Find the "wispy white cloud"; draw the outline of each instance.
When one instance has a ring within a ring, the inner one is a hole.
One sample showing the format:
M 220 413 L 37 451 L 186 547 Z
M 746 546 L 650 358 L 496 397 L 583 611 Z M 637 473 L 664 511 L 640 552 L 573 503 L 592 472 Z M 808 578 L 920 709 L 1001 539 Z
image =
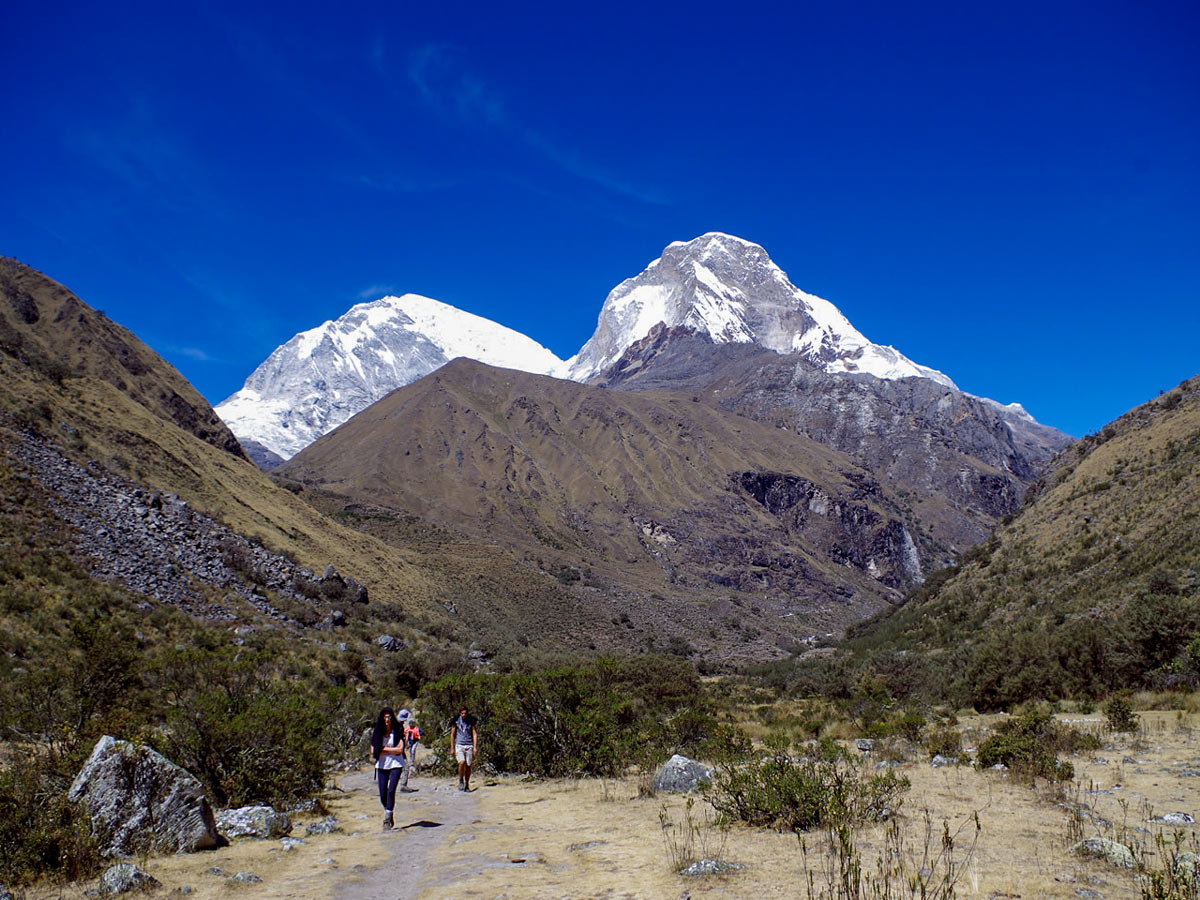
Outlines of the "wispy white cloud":
M 67 136 L 68 146 L 127 189 L 152 198 L 155 202 L 167 207 L 193 206 L 199 204 L 214 212 L 212 192 L 206 188 L 205 166 L 194 151 L 161 120 L 149 98 L 143 95 L 129 98 L 125 114 L 113 120 L 77 125 Z
M 379 299 L 385 296 L 395 296 L 401 293 L 400 289 L 393 284 L 389 283 L 383 284 L 375 284 L 367 287 L 358 292 L 357 296 L 360 301 L 367 301 Z
M 407 71 L 409 80 L 423 104 L 441 118 L 458 126 L 501 133 L 569 175 L 597 185 L 604 189 L 648 204 L 666 205 L 671 202 L 661 190 L 636 185 L 607 171 L 576 150 L 564 147 L 539 130 L 528 125 L 512 113 L 502 94 L 485 79 L 472 72 L 461 60 L 459 52 L 451 45 L 438 43 L 421 47 L 409 53 Z
M 269 313 L 265 311 L 263 303 L 229 286 L 225 280 L 219 276 L 186 263 L 176 263 L 174 267 L 180 278 L 200 296 L 206 306 L 229 313 L 229 321 L 237 323 L 236 335 L 241 340 L 248 338 L 255 343 L 283 342 L 278 339 L 289 327 L 286 308 L 281 310 L 282 317 L 273 310 Z
M 463 125 L 513 129 L 514 124 L 509 115 L 502 97 L 482 79 L 470 72 L 461 64 L 454 48 L 446 44 L 429 44 L 414 51 L 409 55 L 408 74 L 422 101 L 437 114 Z
M 244 19 L 222 13 L 210 8 L 204 12 L 223 32 L 234 55 L 251 80 L 270 86 L 282 103 L 290 105 L 312 119 L 322 127 L 335 133 L 362 152 L 383 159 L 385 155 L 375 138 L 333 101 L 326 99 L 319 80 L 313 78 L 306 67 L 298 67 L 292 60 L 298 55 L 319 53 L 319 45 L 308 38 L 264 31 L 246 23 Z M 290 55 L 280 49 L 289 46 L 294 52 Z M 382 55 L 383 49 L 380 43 L 377 53 Z
M 196 347 L 168 345 L 160 345 L 164 353 L 181 356 L 200 362 L 225 362 L 225 360 L 213 356 L 204 350 Z

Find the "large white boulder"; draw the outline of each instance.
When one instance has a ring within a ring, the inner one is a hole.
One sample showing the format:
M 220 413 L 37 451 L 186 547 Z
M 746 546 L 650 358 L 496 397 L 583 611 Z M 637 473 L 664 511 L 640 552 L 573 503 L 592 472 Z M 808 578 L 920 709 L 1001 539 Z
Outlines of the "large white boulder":
M 290 814 L 284 812 L 280 812 L 269 806 L 258 805 L 222 810 L 215 815 L 219 833 L 228 838 L 255 838 L 262 839 L 281 838 L 291 833 L 292 825 Z
M 102 856 L 129 856 L 148 850 L 164 852 L 189 852 L 221 846 L 226 842 L 218 835 L 213 812 L 200 783 L 195 777 L 150 748 L 106 736 L 100 739 L 69 790 L 68 800 L 84 807 L 91 817 L 93 832 L 100 842 Z
M 713 771 L 709 766 L 675 753 L 658 771 L 654 781 L 654 787 L 657 792 L 691 792 L 704 785 L 711 783 L 713 776 Z

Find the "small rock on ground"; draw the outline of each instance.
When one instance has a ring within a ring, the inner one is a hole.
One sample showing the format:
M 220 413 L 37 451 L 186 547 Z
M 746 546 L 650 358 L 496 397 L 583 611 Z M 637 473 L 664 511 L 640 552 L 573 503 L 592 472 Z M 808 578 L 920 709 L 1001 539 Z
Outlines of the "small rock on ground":
M 119 863 L 106 869 L 101 878 L 98 892 L 105 895 L 126 893 L 137 890 L 148 890 L 158 886 L 159 882 L 148 873 L 130 863 Z
M 736 863 L 709 859 L 702 859 L 680 870 L 679 875 L 687 877 L 697 877 L 720 874 L 732 870 L 744 869 L 744 865 Z
M 1130 869 L 1135 868 L 1135 861 L 1132 851 L 1126 846 L 1115 841 L 1099 838 L 1088 838 L 1074 845 L 1071 849 L 1072 853 L 1091 856 L 1102 859 L 1117 868 Z

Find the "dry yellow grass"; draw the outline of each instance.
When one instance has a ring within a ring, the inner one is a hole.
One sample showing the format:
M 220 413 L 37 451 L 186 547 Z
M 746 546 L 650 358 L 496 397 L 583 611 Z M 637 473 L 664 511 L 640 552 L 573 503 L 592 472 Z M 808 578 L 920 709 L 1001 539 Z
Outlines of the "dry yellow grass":
M 735 826 L 726 833 L 705 825 L 702 802 L 691 809 L 710 850 L 747 868 L 708 878 L 684 878 L 672 873 L 667 842 L 686 820 L 685 799 L 675 796 L 636 800 L 633 782 L 568 782 L 551 784 L 508 783 L 486 797 L 481 812 L 481 832 L 475 841 L 443 848 L 438 855 L 438 880 L 427 884 L 421 900 L 460 898 L 676 898 L 686 891 L 694 898 L 795 898 L 808 896 L 806 865 L 796 836 Z M 1135 875 L 1069 854 L 1068 815 L 1057 804 L 1056 791 L 1043 786 L 1035 790 L 1011 777 L 960 767 L 933 769 L 927 764 L 908 763 L 900 770 L 913 781 L 901 811 L 909 874 L 921 868 L 928 826 L 935 854 L 940 847 L 942 823 L 947 822 L 959 848 L 954 857 L 967 864 L 956 889 L 959 897 L 1077 898 L 1077 889 L 1098 890 L 1107 899 L 1140 897 Z M 1149 832 L 1135 835 L 1153 850 L 1153 834 L 1161 827 L 1144 821 L 1151 815 L 1180 810 L 1195 813 L 1200 802 L 1200 783 L 1165 773 L 1167 769 L 1200 757 L 1193 716 L 1177 722 L 1173 713 L 1149 713 L 1145 750 L 1125 738 L 1094 755 L 1108 763 L 1076 758 L 1080 800 L 1093 806 L 1097 816 Z M 864 876 L 871 877 L 886 826 L 876 825 L 859 830 L 856 837 L 863 859 Z M 819 890 L 827 877 L 822 855 L 827 838 L 818 833 L 807 835 L 808 862 Z M 1081 836 L 1113 836 L 1113 829 L 1088 825 Z M 974 839 L 974 813 L 983 825 L 973 856 L 965 852 Z M 530 860 L 522 866 L 502 866 L 506 854 Z M 1100 717 L 1092 716 L 1084 727 L 1099 727 Z M 663 809 L 672 829 L 660 827 Z
M 688 892 L 692 898 L 805 898 L 810 870 L 819 890 L 827 877 L 822 833 L 807 834 L 808 870 L 796 836 L 740 826 L 723 831 L 706 818 L 702 800 L 691 808 L 697 853 L 742 864 L 746 868 L 707 878 L 684 878 L 672 871 L 670 843 L 682 844 L 688 813 L 683 796 L 638 797 L 637 779 L 527 782 L 513 777 L 482 781 L 472 795 L 459 795 L 445 779 L 416 779 L 421 792 L 405 796 L 397 810 L 397 831 L 380 833 L 374 787 L 363 772 L 345 775 L 328 802 L 348 834 L 309 837 L 295 851 L 283 852 L 278 841 L 241 841 L 214 853 L 148 859 L 146 868 L 170 890 L 189 885 L 196 900 L 234 896 L 254 900 L 400 900 L 544 900 L 606 898 L 673 900 Z M 1180 777 L 1184 769 L 1200 770 L 1200 718 L 1194 713 L 1141 713 L 1145 728 L 1141 736 L 1110 736 L 1104 749 L 1072 760 L 1078 775 L 1072 787 L 1030 786 L 1011 776 L 961 767 L 934 769 L 924 762 L 906 761 L 901 770 L 913 783 L 900 812 L 908 873 L 919 870 L 928 832 L 937 851 L 944 821 L 956 836 L 955 859 L 964 864 L 955 895 L 966 898 L 1077 898 L 1079 889 L 1097 891 L 1107 900 L 1140 897 L 1135 874 L 1069 854 L 1069 845 L 1081 837 L 1125 835 L 1153 852 L 1155 835 L 1163 828 L 1146 820 L 1169 811 L 1200 812 L 1200 778 Z M 856 831 L 865 877 L 871 877 L 887 826 L 874 824 Z M 1091 820 L 1073 834 L 1067 812 L 1057 804 L 1064 799 L 1085 803 L 1111 827 Z M 264 879 L 259 883 L 231 886 L 225 877 L 207 872 L 213 865 L 230 875 L 247 870 Z M 79 895 L 82 885 L 30 892 L 30 900 Z M 1080 728 L 1100 728 L 1100 716 L 1071 717 Z M 973 854 L 966 853 L 974 837 L 976 813 L 982 827 Z M 966 728 L 986 726 L 991 719 L 963 720 Z

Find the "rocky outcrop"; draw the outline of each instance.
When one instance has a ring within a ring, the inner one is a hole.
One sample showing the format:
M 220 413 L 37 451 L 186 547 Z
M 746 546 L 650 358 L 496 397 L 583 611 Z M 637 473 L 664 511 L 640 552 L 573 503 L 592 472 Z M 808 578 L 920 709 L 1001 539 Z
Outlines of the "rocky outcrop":
M 389 634 L 380 634 L 375 641 L 376 645 L 382 650 L 386 652 L 398 652 L 404 648 L 404 642 Z
M 224 843 L 218 834 L 213 812 L 197 779 L 150 748 L 104 736 L 99 741 L 69 790 L 68 799 L 86 810 L 91 817 L 93 831 L 99 841 L 101 854 L 105 856 L 126 856 L 149 850 L 161 852 L 187 852 L 216 848 Z
M 765 472 L 744 472 L 734 475 L 734 482 L 767 510 L 780 519 L 791 533 L 804 536 L 809 543 L 826 547 L 829 556 L 835 563 L 867 572 L 884 584 L 896 588 L 921 580 L 920 556 L 915 541 L 903 523 L 895 518 L 886 517 L 866 502 L 868 498 L 880 503 L 882 492 L 877 484 L 850 473 L 846 474 L 846 482 L 854 487 L 849 496 L 836 496 L 812 482 L 796 476 Z
M 296 602 L 298 608 L 315 602 L 367 602 L 367 589 L 353 579 L 335 573 L 323 578 L 284 556 L 272 552 L 197 511 L 176 495 L 145 489 L 106 470 L 95 462 L 83 466 L 63 455 L 49 441 L 27 432 L 10 448 L 12 455 L 51 496 L 52 511 L 74 528 L 76 554 L 84 559 L 93 576 L 120 583 L 138 592 L 201 617 L 216 619 L 232 618 L 223 606 L 210 600 L 214 591 L 242 599 L 269 617 L 282 620 L 287 617 L 268 600 L 266 589 Z M 332 620 L 316 608 L 299 624 L 332 626 Z
M 1112 840 L 1100 838 L 1088 838 L 1073 845 L 1070 851 L 1074 854 L 1098 858 L 1117 868 L 1130 869 L 1135 868 L 1135 861 L 1133 853 L 1127 846 Z

